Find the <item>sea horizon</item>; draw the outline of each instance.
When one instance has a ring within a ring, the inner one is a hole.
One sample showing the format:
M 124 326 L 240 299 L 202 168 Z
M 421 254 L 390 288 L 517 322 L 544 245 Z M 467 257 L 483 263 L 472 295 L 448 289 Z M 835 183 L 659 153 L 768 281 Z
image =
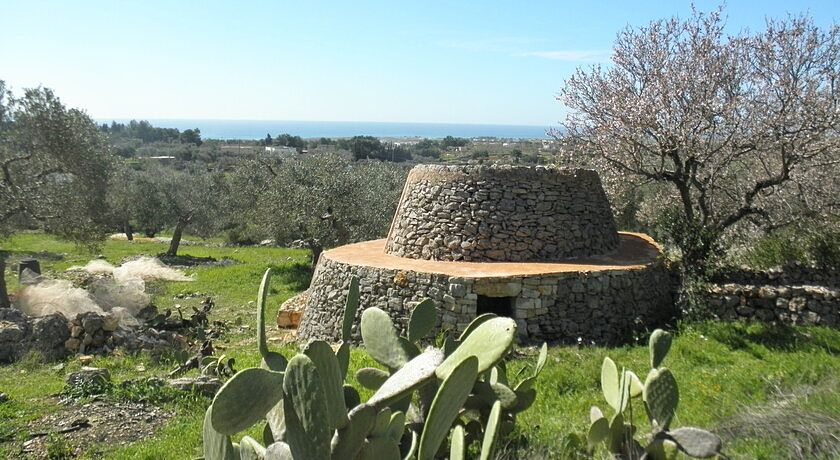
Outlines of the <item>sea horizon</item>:
M 157 127 L 174 128 L 182 130 L 199 128 L 203 139 L 218 139 L 222 140 L 239 139 L 245 140 L 264 139 L 268 133 L 273 137 L 284 133 L 305 138 L 342 138 L 364 135 L 385 138 L 422 138 L 439 139 L 449 136 L 467 138 L 493 137 L 507 139 L 548 139 L 547 131 L 558 126 L 486 124 L 405 122 L 308 121 L 274 120 L 177 119 L 143 119 Z M 113 122 L 128 123 L 132 118 L 96 118 L 98 124 Z

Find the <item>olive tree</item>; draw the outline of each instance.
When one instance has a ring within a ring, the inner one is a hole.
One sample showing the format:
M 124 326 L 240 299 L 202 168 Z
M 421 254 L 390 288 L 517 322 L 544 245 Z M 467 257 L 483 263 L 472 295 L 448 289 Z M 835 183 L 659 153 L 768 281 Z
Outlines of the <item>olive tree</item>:
M 43 88 L 26 89 L 21 97 L 15 97 L 6 88 L 4 82 L 0 80 L 0 236 L 22 229 L 37 228 L 78 243 L 89 243 L 104 237 L 107 215 L 104 211 L 108 177 L 112 167 L 112 160 L 108 146 L 95 123 L 83 111 L 66 108 L 51 90 Z M 0 307 L 9 307 L 9 302 L 5 281 L 5 257 L 0 252 Z
M 372 161 L 352 161 L 336 154 L 318 154 L 287 160 L 257 159 L 242 163 L 233 174 L 231 185 L 233 192 L 229 209 L 236 213 L 239 220 L 247 219 L 280 244 L 288 244 L 296 241 L 311 250 L 313 269 L 323 249 L 351 242 L 382 237 L 387 233 L 408 169 L 388 162 Z
M 595 164 L 626 184 L 662 183 L 657 200 L 661 207 L 673 202 L 673 218 L 668 228 L 669 239 L 682 252 L 683 268 L 693 272 L 704 268 L 725 234 L 742 224 L 779 225 L 797 214 L 785 201 L 808 199 L 827 213 L 837 198 L 825 197 L 818 173 L 836 177 L 839 156 L 840 99 L 840 44 L 837 24 L 822 30 L 807 16 L 792 16 L 782 20 L 768 20 L 764 31 L 726 36 L 721 9 L 707 14 L 695 11 L 690 18 L 659 20 L 639 28 L 628 27 L 617 35 L 611 65 L 580 68 L 567 80 L 558 97 L 570 110 L 563 124 L 570 144 L 591 155 Z

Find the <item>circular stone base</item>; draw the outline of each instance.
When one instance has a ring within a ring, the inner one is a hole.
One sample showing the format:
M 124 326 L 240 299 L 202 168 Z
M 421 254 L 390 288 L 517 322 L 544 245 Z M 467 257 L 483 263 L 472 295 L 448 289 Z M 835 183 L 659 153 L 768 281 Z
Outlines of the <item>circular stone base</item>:
M 334 341 L 339 339 L 345 300 L 351 277 L 359 277 L 361 294 L 359 316 L 364 308 L 375 306 L 388 312 L 400 328 L 405 328 L 412 307 L 425 298 L 431 298 L 438 304 L 438 330 L 463 330 L 476 315 L 489 311 L 508 315 L 517 320 L 520 339 L 617 343 L 626 340 L 634 331 L 654 326 L 674 316 L 670 275 L 658 260 L 659 247 L 645 234 L 620 233 L 620 248 L 609 256 L 574 258 L 552 263 L 496 262 L 448 262 L 402 258 L 384 253 L 385 240 L 376 240 L 343 246 L 323 253 L 313 276 L 306 308 L 298 333 L 299 340 L 324 339 Z

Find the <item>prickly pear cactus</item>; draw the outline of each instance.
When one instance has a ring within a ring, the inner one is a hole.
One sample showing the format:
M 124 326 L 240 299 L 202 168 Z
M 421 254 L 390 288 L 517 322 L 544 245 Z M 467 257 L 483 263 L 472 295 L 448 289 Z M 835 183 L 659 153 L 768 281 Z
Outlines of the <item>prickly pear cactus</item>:
M 431 459 L 441 453 L 441 445 L 451 430 L 452 458 L 464 458 L 469 442 L 483 439 L 481 458 L 489 458 L 498 438 L 512 431 L 516 413 L 528 408 L 536 398 L 535 382 L 547 360 L 547 345 L 541 349 L 532 373 L 515 385 L 509 380 L 503 359 L 512 346 L 517 326 L 511 319 L 487 315 L 477 318 L 457 340 L 448 338 L 445 350 L 431 347 L 421 353 L 416 342 L 430 334 L 438 318 L 432 301 L 422 301 L 412 312 L 406 337 L 400 337 L 387 312 L 369 307 L 361 316 L 360 333 L 370 355 L 389 369 L 363 368 L 357 372 L 358 382 L 377 391 L 363 404 L 356 389 L 344 383 L 350 359 L 350 336 L 359 301 L 358 279 L 351 279 L 342 332 L 343 341 L 335 351 L 327 342 L 315 341 L 288 362 L 281 354 L 270 351 L 266 342 L 264 316 L 271 274 L 268 269 L 263 276 L 258 297 L 258 347 L 263 360 L 260 368 L 247 369 L 234 375 L 220 391 L 205 416 L 204 435 L 204 454 L 208 460 L 264 459 L 269 460 L 312 459 Z M 262 428 L 262 444 L 247 435 L 235 444 L 228 435 L 249 429 L 261 420 L 268 422 Z M 220 370 L 222 359 L 204 365 Z M 464 407 L 469 397 L 476 406 Z
M 316 367 L 325 398 L 328 418 L 328 425 L 330 429 L 336 429 L 344 427 L 347 422 L 347 410 L 345 405 L 343 383 L 344 378 L 337 358 L 329 344 L 323 341 L 313 341 L 304 349 L 304 354 L 309 357 Z
M 354 459 L 361 449 L 368 435 L 373 428 L 377 417 L 376 409 L 372 406 L 366 404 L 362 404 L 351 410 L 348 416 L 350 421 L 344 428 L 340 429 L 332 440 L 331 453 L 332 459 Z

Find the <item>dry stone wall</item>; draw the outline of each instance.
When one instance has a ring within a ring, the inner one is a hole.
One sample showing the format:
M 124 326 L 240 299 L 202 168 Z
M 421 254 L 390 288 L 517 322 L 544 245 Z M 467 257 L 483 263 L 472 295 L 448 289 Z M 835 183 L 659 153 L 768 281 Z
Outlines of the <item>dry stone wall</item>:
M 636 331 L 654 327 L 674 316 L 671 278 L 665 269 L 656 263 L 642 269 L 571 272 L 537 276 L 494 278 L 465 278 L 340 263 L 322 256 L 311 285 L 307 306 L 298 332 L 300 340 L 324 339 L 334 341 L 339 339 L 345 301 L 351 277 L 360 277 L 360 315 L 363 308 L 377 307 L 388 312 L 398 327 L 405 330 L 411 309 L 421 300 L 428 297 L 436 302 L 438 310 L 438 330 L 462 331 L 477 314 L 477 296 L 513 298 L 512 317 L 516 318 L 520 339 L 573 342 L 618 343 L 626 340 Z M 358 335 L 358 317 L 353 334 Z
M 728 283 L 726 284 L 712 285 L 705 294 L 706 301 L 716 315 L 724 320 L 745 319 L 753 319 L 765 322 L 777 322 L 788 324 L 821 325 L 840 328 L 840 290 L 836 287 L 829 287 L 809 285 L 755 285 Z
M 618 249 L 619 239 L 608 201 L 597 174 L 591 170 L 548 167 L 418 165 L 409 174 L 389 235 L 386 252 L 393 255 L 417 259 L 453 261 L 552 261 L 570 257 L 606 254 Z

